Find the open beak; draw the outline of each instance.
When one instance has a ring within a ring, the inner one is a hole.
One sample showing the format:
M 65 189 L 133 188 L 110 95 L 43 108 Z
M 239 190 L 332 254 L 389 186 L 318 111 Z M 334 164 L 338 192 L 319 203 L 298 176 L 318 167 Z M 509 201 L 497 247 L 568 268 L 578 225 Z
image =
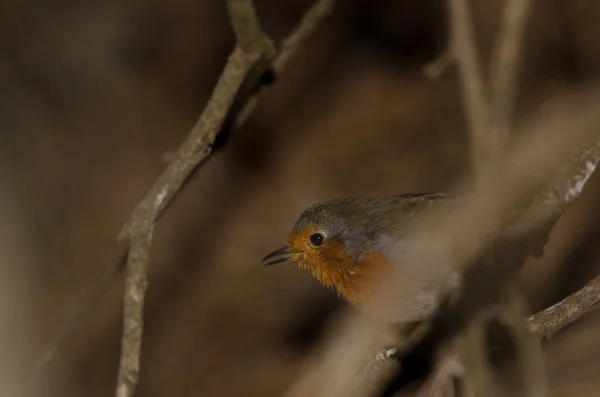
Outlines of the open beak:
M 292 249 L 288 246 L 279 249 L 269 254 L 263 258 L 262 262 L 266 266 L 277 264 L 288 260 L 298 254 L 299 252 Z

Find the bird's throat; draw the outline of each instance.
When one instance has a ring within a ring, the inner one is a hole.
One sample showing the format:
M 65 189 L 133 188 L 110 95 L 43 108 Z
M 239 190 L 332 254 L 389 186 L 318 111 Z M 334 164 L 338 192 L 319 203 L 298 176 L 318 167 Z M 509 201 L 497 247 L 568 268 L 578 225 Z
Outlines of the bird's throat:
M 324 286 L 333 290 L 341 297 L 352 304 L 357 304 L 362 302 L 369 297 L 376 288 L 380 285 L 385 272 L 389 267 L 388 261 L 379 254 L 365 254 L 356 262 L 345 256 L 337 256 L 334 258 L 320 258 L 308 255 L 300 259 L 296 264 L 300 267 L 310 271 L 315 278 Z

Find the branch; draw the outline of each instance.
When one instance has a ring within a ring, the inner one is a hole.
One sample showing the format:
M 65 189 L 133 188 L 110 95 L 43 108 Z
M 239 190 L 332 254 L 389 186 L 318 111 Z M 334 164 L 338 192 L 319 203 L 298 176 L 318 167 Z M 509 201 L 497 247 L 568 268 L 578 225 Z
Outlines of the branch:
M 487 356 L 485 330 L 486 320 L 482 317 L 476 317 L 466 326 L 458 336 L 456 341 L 458 353 L 461 358 L 461 362 L 465 369 L 465 374 L 463 378 L 463 383 L 466 390 L 466 395 L 476 397 L 493 397 L 495 394 L 493 388 L 493 372 Z
M 196 166 L 210 154 L 215 139 L 222 126 L 228 111 L 245 77 L 250 71 L 252 67 L 265 54 L 261 53 L 246 53 L 239 44 L 230 56 L 213 92 L 197 123 L 181 145 L 174 159 L 160 176 L 150 190 L 136 208 L 119 235 L 119 241 L 126 239 L 136 227 L 134 223 L 148 217 L 151 223 L 155 222 L 159 215 L 174 197 Z
M 596 304 L 600 301 L 600 276 L 595 278 L 580 290 L 554 305 L 528 318 L 528 326 L 531 331 L 539 337 L 543 339 L 548 339 L 565 327 L 569 325 L 593 309 Z
M 506 302 L 501 306 L 498 314 L 500 320 L 507 328 L 511 335 L 516 354 L 525 388 L 525 395 L 541 397 L 549 395 L 547 388 L 546 369 L 544 358 L 541 346 L 538 340 L 532 335 L 527 326 L 526 319 L 526 310 L 524 298 L 514 287 L 508 286 L 506 293 Z
M 488 98 L 485 92 L 477 48 L 472 29 L 472 18 L 467 0 L 449 0 L 451 35 L 451 50 L 457 63 L 467 118 L 470 128 L 472 161 L 477 168 L 488 151 L 489 120 Z
M 440 74 L 455 60 L 458 65 L 466 110 L 471 132 L 472 156 L 475 166 L 479 166 L 491 149 L 504 147 L 509 137 L 516 94 L 519 58 L 522 48 L 525 28 L 530 12 L 530 0 L 507 0 L 497 41 L 491 63 L 491 86 L 487 92 L 480 68 L 475 36 L 472 31 L 472 20 L 467 0 L 449 0 L 452 44 L 438 59 L 426 67 L 425 71 L 433 79 Z
M 273 69 L 276 74 L 280 73 L 292 58 L 298 50 L 314 32 L 326 17 L 327 17 L 333 12 L 336 0 L 318 0 L 315 4 L 305 12 L 297 28 L 288 36 L 283 40 L 277 56 L 273 62 Z
M 426 78 L 433 81 L 438 79 L 455 61 L 453 52 L 451 46 L 448 46 L 439 54 L 437 58 L 427 64 L 423 68 L 423 72 Z
M 379 395 L 383 384 L 396 376 L 400 367 L 399 362 L 392 358 L 396 353 L 396 349 L 390 349 L 383 351 L 369 359 L 363 369 L 353 380 L 353 384 L 349 389 L 345 397 L 356 397 L 375 396 Z
M 238 44 L 231 55 L 198 122 L 181 145 L 174 160 L 169 165 L 137 207 L 119 236 L 120 241 L 127 237 L 130 243 L 125 290 L 122 346 L 116 393 L 117 397 L 132 397 L 139 378 L 141 346 L 142 341 L 144 300 L 147 287 L 147 272 L 153 229 L 158 216 L 179 190 L 194 168 L 211 153 L 212 146 L 238 91 L 247 75 L 255 64 L 263 58 L 269 59 L 273 56 L 274 50 L 270 41 L 262 31 L 251 0 L 228 0 L 227 5 Z
M 317 0 L 315 4 L 308 9 L 303 15 L 299 24 L 283 41 L 277 55 L 272 62 L 271 69 L 276 76 L 280 74 L 299 49 L 304 45 L 306 41 L 315 31 L 325 18 L 327 18 L 333 11 L 336 0 Z M 254 111 L 258 103 L 258 95 L 254 94 L 246 103 L 239 113 L 234 121 L 234 128 L 239 128 Z
M 524 42 L 523 38 L 526 24 L 529 18 L 531 6 L 531 0 L 506 0 L 503 19 L 491 63 L 492 106 L 491 110 L 495 123 L 495 144 L 498 148 L 504 146 L 509 138 L 514 106 L 516 98 L 519 58 Z

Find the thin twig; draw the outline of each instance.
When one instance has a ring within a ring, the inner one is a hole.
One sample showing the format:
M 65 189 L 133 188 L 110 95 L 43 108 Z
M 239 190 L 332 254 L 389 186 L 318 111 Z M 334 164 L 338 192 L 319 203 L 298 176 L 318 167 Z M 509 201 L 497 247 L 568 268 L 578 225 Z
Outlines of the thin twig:
M 508 140 L 516 94 L 519 58 L 522 47 L 525 28 L 531 7 L 530 0 L 507 0 L 501 25 L 491 64 L 491 87 L 486 88 L 479 64 L 479 59 L 475 37 L 472 31 L 472 22 L 470 10 L 467 0 L 449 0 L 449 6 L 452 37 L 451 41 L 452 57 L 458 64 L 467 116 L 470 124 L 472 157 L 475 166 L 479 166 L 482 160 L 489 154 L 490 150 L 502 148 Z
M 463 383 L 467 392 L 466 395 L 476 397 L 494 397 L 493 382 L 493 372 L 487 356 L 485 332 L 486 319 L 482 317 L 477 317 L 472 320 L 465 328 L 457 338 L 457 349 L 461 358 L 461 362 L 465 368 L 465 374 Z
M 133 397 L 139 377 L 141 348 L 143 329 L 143 314 L 145 294 L 147 287 L 147 270 L 153 229 L 154 225 L 151 221 L 151 211 L 149 207 L 147 213 L 139 212 L 140 215 L 146 215 L 146 219 L 135 223 L 136 227 L 130 232 L 130 247 L 124 298 L 123 334 L 116 394 L 117 397 Z
M 457 351 L 456 343 L 444 349 L 437 359 L 437 363 L 430 377 L 419 391 L 417 397 L 455 396 L 455 381 L 462 381 L 466 373 L 466 370 Z
M 449 0 L 449 6 L 451 33 L 451 48 L 458 67 L 467 117 L 471 135 L 471 146 L 472 160 L 475 167 L 479 166 L 488 151 L 489 131 L 489 118 L 488 95 L 485 90 L 475 38 L 472 27 L 472 21 L 470 9 L 467 0 Z
M 317 0 L 303 15 L 297 27 L 283 40 L 275 58 L 273 59 L 271 67 L 273 73 L 277 76 L 281 74 L 287 64 L 321 24 L 323 20 L 329 16 L 333 11 L 336 0 Z M 240 111 L 234 122 L 234 128 L 239 128 L 254 111 L 258 103 L 259 99 L 258 95 L 253 95 L 246 103 Z
M 336 0 L 319 0 L 305 12 L 297 28 L 288 36 L 283 40 L 277 56 L 273 62 L 273 71 L 277 74 L 281 72 L 299 49 L 321 24 L 323 20 L 333 12 Z
M 594 308 L 594 307 L 600 300 L 600 276 L 594 279 L 581 289 L 558 303 L 528 318 L 528 326 L 530 330 L 540 338 L 550 338 L 562 329 L 571 324 Z
M 451 67 L 455 60 L 454 57 L 454 53 L 451 46 L 447 46 L 438 56 L 437 58 L 427 64 L 423 68 L 423 72 L 426 78 L 433 81 L 438 79 L 445 72 Z
M 519 58 L 524 41 L 523 37 L 526 25 L 529 18 L 531 7 L 531 0 L 506 0 L 503 18 L 491 63 L 491 90 L 492 96 L 491 111 L 494 122 L 494 130 L 488 133 L 496 132 L 493 138 L 497 147 L 503 147 L 508 140 L 513 116 L 514 105 L 516 97 Z
M 545 361 L 540 343 L 528 329 L 526 321 L 526 309 L 523 296 L 513 287 L 509 285 L 506 298 L 506 304 L 501 306 L 499 313 L 499 318 L 504 325 L 508 327 L 516 352 L 525 387 L 526 396 L 539 397 L 543 397 L 548 396 Z

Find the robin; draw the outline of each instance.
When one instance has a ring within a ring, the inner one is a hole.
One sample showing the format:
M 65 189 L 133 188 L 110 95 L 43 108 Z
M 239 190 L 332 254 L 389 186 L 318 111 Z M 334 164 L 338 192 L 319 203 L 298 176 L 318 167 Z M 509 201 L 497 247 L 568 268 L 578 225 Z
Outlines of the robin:
M 408 234 L 410 227 L 416 220 L 453 196 L 436 193 L 420 193 L 399 195 L 377 198 L 340 198 L 312 205 L 303 212 L 295 223 L 285 246 L 267 255 L 263 260 L 263 265 L 272 265 L 287 261 L 298 267 L 309 271 L 324 286 L 333 290 L 341 297 L 355 306 L 360 306 L 386 276 L 386 272 L 396 269 L 395 260 L 404 252 L 411 238 Z M 436 309 L 440 295 L 440 283 L 422 293 L 412 302 L 408 302 L 409 316 L 406 321 L 419 321 L 427 318 Z M 457 276 L 446 279 L 442 284 L 451 288 L 458 284 Z

